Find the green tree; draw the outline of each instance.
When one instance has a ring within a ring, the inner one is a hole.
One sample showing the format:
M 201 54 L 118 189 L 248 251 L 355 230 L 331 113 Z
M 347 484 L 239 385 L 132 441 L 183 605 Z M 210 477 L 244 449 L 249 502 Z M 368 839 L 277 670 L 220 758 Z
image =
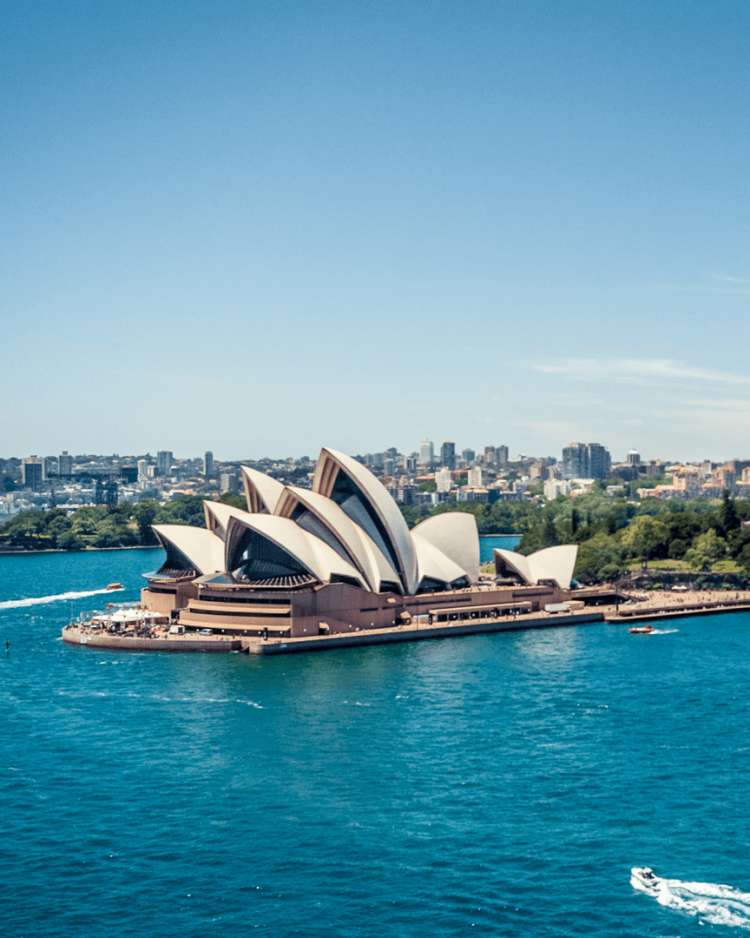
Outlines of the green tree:
M 624 568 L 622 548 L 617 540 L 603 532 L 601 532 L 580 544 L 578 554 L 575 573 L 576 578 L 590 582 L 595 582 L 606 579 L 614 579 Z
M 141 544 L 148 544 L 155 543 L 156 540 L 151 527 L 155 520 L 157 511 L 157 504 L 152 501 L 143 501 L 138 503 L 134 506 L 132 514 L 138 528 L 139 540 Z
M 631 555 L 641 560 L 645 570 L 649 560 L 654 558 L 660 550 L 664 550 L 668 541 L 668 528 L 661 520 L 648 515 L 639 515 L 631 523 L 622 533 L 621 542 Z
M 554 546 L 558 544 L 558 535 L 554 515 L 552 511 L 545 511 L 542 532 L 542 543 L 544 547 Z
M 669 542 L 668 555 L 670 559 L 682 560 L 689 546 L 689 543 L 681 539 L 677 538 Z
M 219 500 L 223 503 L 242 510 L 247 510 L 247 506 L 245 498 L 242 496 L 229 493 L 224 493 Z
M 737 557 L 737 562 L 744 576 L 749 577 L 750 579 L 750 544 L 746 544 Z
M 726 541 L 717 534 L 715 530 L 711 529 L 695 537 L 691 548 L 685 553 L 685 558 L 694 570 L 699 571 L 710 570 L 711 566 L 726 555 Z
M 729 491 L 725 489 L 722 494 L 722 501 L 719 509 L 718 532 L 725 538 L 740 525 L 740 521 L 734 500 L 731 496 Z

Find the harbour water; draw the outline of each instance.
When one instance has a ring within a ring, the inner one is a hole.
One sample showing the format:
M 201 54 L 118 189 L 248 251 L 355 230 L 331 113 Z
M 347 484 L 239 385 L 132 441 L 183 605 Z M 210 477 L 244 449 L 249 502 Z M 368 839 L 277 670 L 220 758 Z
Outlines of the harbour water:
M 674 936 L 746 934 L 741 908 L 750 887 L 750 613 L 681 619 L 678 631 L 658 636 L 629 636 L 625 627 L 594 625 L 275 658 L 106 652 L 62 645 L 58 632 L 65 621 L 108 600 L 99 595 L 20 606 L 17 600 L 93 591 L 114 580 L 127 585 L 117 600 L 136 599 L 141 574 L 159 565 L 159 550 L 0 557 L 0 878 L 4 893 L 0 933 L 15 936 L 245 936 L 423 936 L 427 935 Z M 646 864 L 673 881 L 673 901 L 661 903 L 630 886 L 630 866 Z

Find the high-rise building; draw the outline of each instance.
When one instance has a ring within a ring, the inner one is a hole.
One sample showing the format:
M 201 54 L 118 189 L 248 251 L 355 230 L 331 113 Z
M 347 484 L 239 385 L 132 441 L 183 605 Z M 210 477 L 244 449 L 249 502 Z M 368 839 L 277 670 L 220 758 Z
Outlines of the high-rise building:
M 544 473 L 544 464 L 542 461 L 536 460 L 529 465 L 528 471 L 529 479 L 532 480 L 537 480 L 542 478 Z
M 121 465 L 119 470 L 120 478 L 124 484 L 134 484 L 138 479 L 138 471 L 137 466 L 130 464 L 125 465 Z
M 470 488 L 480 488 L 483 484 L 483 474 L 481 466 L 476 466 L 469 469 L 467 483 Z
M 239 490 L 239 479 L 237 473 L 229 471 L 220 473 L 220 490 L 221 494 L 238 494 Z
M 470 465 L 474 463 L 476 459 L 476 453 L 472 448 L 467 448 L 462 451 L 461 457 L 465 464 Z
M 43 460 L 35 455 L 22 459 L 22 483 L 23 487 L 37 491 L 41 489 L 44 478 L 44 467 Z
M 428 467 L 433 466 L 435 461 L 434 445 L 433 441 L 425 440 L 420 443 L 420 456 L 419 461 L 421 465 Z
M 565 479 L 588 478 L 603 480 L 609 477 L 611 470 L 611 457 L 609 452 L 602 444 L 596 443 L 585 444 L 579 442 L 570 444 L 562 450 L 562 471 Z
M 63 451 L 58 458 L 58 474 L 61 479 L 71 479 L 73 472 L 73 458 L 67 451 Z
M 590 443 L 587 448 L 588 454 L 588 459 L 589 477 L 594 479 L 601 480 L 609 478 L 611 471 L 611 457 L 609 451 L 602 444 L 596 443 Z
M 641 458 L 640 453 L 634 450 L 630 450 L 627 455 L 627 464 L 631 466 L 638 467 L 641 463 Z
M 416 472 L 419 459 L 418 454 L 413 453 L 405 458 L 405 467 L 406 471 L 412 473 Z
M 148 461 L 144 458 L 137 460 L 137 476 L 138 482 L 145 482 L 149 479 L 148 470 L 149 466 Z
M 205 479 L 211 479 L 214 475 L 214 457 L 212 451 L 206 451 L 204 455 L 203 466 L 203 474 Z
M 497 463 L 497 454 L 495 446 L 490 445 L 484 447 L 484 451 L 483 460 L 485 465 L 491 467 L 495 467 Z
M 440 459 L 441 465 L 452 470 L 456 468 L 455 442 L 443 442 L 441 446 L 440 455 Z
M 497 465 L 502 467 L 507 465 L 509 461 L 509 449 L 507 445 L 504 444 L 497 447 Z
M 446 493 L 450 492 L 453 486 L 453 480 L 451 470 L 447 467 L 444 466 L 435 473 L 436 489 L 438 493 Z
M 588 470 L 587 449 L 585 443 L 571 443 L 566 447 L 562 449 L 562 470 L 564 478 L 569 479 L 584 478 L 588 478 Z
M 159 476 L 165 477 L 171 475 L 171 469 L 174 459 L 173 451 L 158 451 L 156 459 L 157 471 Z

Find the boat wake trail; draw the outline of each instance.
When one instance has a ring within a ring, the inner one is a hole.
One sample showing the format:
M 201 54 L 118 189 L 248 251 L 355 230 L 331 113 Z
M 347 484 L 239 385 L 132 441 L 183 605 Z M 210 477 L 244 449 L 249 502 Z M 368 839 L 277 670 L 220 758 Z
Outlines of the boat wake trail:
M 655 629 L 649 634 L 654 635 L 666 635 L 678 633 L 679 629 L 674 628 L 672 629 Z
M 0 610 L 15 609 L 63 601 L 67 601 L 81 599 L 103 594 L 108 594 L 121 591 L 125 588 L 115 589 L 111 589 L 101 588 L 101 589 L 82 591 L 71 591 L 59 594 L 47 596 L 3 601 L 0 601 Z
M 702 882 L 691 882 L 657 877 L 656 884 L 650 888 L 635 876 L 631 874 L 631 886 L 655 898 L 660 905 L 695 917 L 704 924 L 721 925 L 750 930 L 750 893 L 741 891 L 727 885 Z

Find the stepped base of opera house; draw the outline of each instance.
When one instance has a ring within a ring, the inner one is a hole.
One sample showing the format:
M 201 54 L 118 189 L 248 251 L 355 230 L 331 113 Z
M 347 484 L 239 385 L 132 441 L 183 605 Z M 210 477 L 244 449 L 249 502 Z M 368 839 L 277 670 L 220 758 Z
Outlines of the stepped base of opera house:
M 423 626 L 462 620 L 509 620 L 559 606 L 572 613 L 586 605 L 613 601 L 612 590 L 564 590 L 554 585 L 496 585 L 490 581 L 465 588 L 409 596 L 369 593 L 348 584 L 309 585 L 294 589 L 250 589 L 239 584 L 223 583 L 203 583 L 199 580 L 182 582 L 152 581 L 142 592 L 142 606 L 167 615 L 187 633 L 215 634 L 243 638 L 305 638 L 410 626 Z

